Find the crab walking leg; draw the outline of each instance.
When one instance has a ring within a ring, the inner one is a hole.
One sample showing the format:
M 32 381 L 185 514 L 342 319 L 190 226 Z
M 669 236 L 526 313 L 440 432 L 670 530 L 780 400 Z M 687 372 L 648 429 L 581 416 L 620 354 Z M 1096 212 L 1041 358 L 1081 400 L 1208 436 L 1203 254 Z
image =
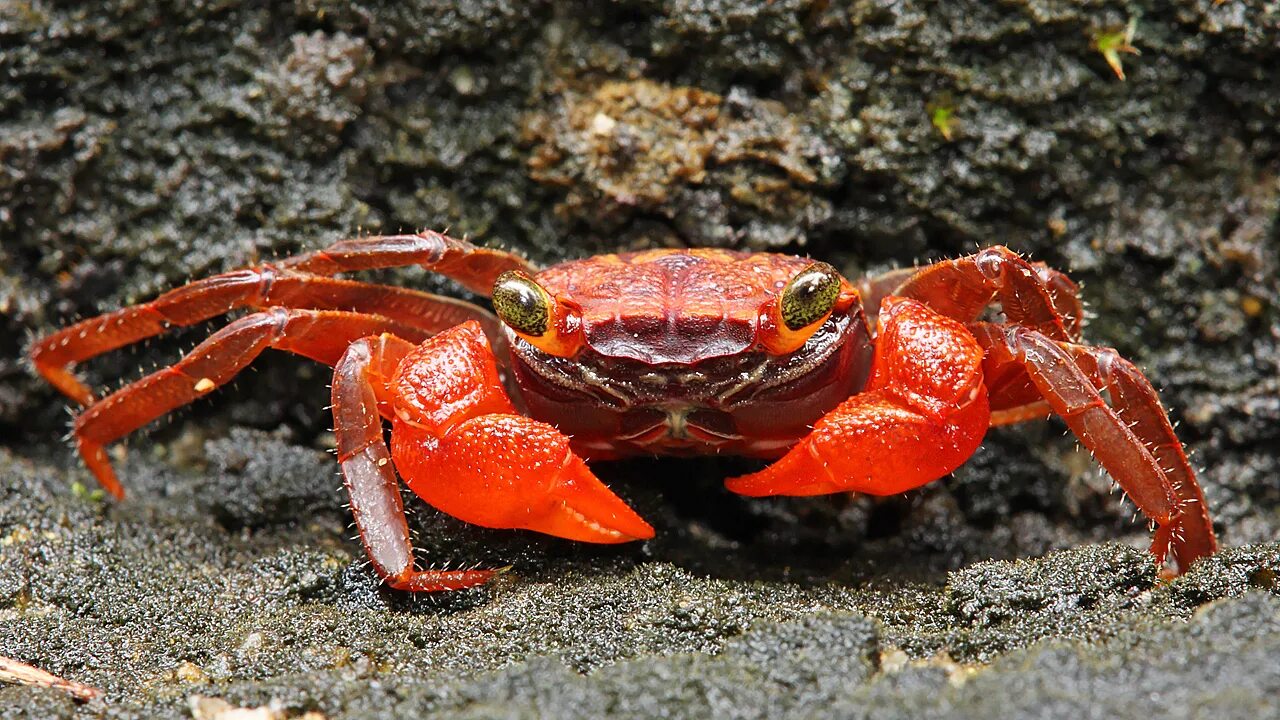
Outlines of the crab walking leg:
M 591 473 L 582 459 L 570 450 L 568 438 L 550 425 L 517 414 L 501 384 L 494 355 L 478 323 L 466 323 L 429 339 L 402 361 L 392 386 L 395 404 L 392 457 L 405 483 L 428 504 L 463 521 L 491 528 L 527 529 L 574 540 L 601 543 L 617 543 L 653 537 L 653 529 Z
M 352 343 L 335 366 L 332 393 L 337 455 L 351 503 L 351 510 L 363 544 L 376 572 L 393 588 L 411 591 L 441 591 L 462 589 L 486 582 L 496 573 L 492 570 L 417 570 L 395 471 L 383 435 L 381 407 L 390 407 L 392 403 L 389 384 L 399 363 L 414 350 L 413 344 L 385 332 L 380 336 L 363 338 Z
M 879 333 L 871 378 L 865 391 L 842 403 L 816 423 L 811 433 L 776 462 L 759 472 L 725 481 L 731 491 L 750 496 L 781 495 L 811 495 L 851 491 L 880 495 L 894 494 L 928 483 L 951 472 L 975 452 L 988 426 L 989 410 L 981 372 L 983 351 L 961 323 L 938 314 L 916 300 L 891 297 L 884 300 L 879 313 Z
M 1186 570 L 1192 562 L 1217 552 L 1217 541 L 1203 493 L 1184 449 L 1154 389 L 1138 368 L 1111 349 L 1072 345 L 1064 345 L 1084 370 L 1108 391 L 1114 408 L 1153 455 L 1178 497 L 1180 528 L 1173 533 L 1172 551 L 1180 573 Z
M 1119 410 L 1134 413 L 1129 421 L 1108 405 L 1095 386 L 1109 387 L 1120 397 L 1132 397 L 1137 390 L 1134 377 L 1105 377 L 1094 368 L 1093 379 L 1077 363 L 1089 353 L 1072 354 L 1061 344 L 1031 329 L 1014 326 L 977 328 L 979 341 L 988 347 L 990 361 L 1016 363 L 1024 367 L 1047 402 L 1142 512 L 1158 526 L 1150 552 L 1163 564 L 1173 542 L 1179 573 L 1185 570 L 1193 560 L 1211 553 L 1216 545 L 1203 503 L 1189 466 L 1179 480 L 1192 486 L 1179 490 L 1165 468 L 1178 472 L 1176 465 L 1163 464 L 1154 453 L 1168 454 L 1168 448 L 1158 449 L 1158 444 L 1174 443 L 1183 454 L 1170 426 L 1166 431 L 1151 419 L 1151 412 L 1161 412 L 1158 403 L 1141 409 L 1126 403 Z M 1186 508 L 1182 493 L 1199 504 L 1196 509 Z M 1147 402 L 1155 402 L 1153 390 Z
M 992 246 L 975 254 L 926 266 L 895 290 L 894 295 L 920 300 L 941 314 L 966 322 L 975 321 L 984 309 L 997 299 L 1010 322 L 1034 328 L 1051 339 L 1069 341 L 1077 339 L 1084 316 L 1076 284 L 1062 273 L 1038 263 L 1031 264 L 1004 246 Z
M 91 405 L 75 419 L 72 433 L 82 458 L 104 488 L 119 499 L 125 494 L 110 464 L 105 445 L 206 394 L 229 381 L 268 347 L 289 351 L 332 366 L 355 338 L 385 331 L 420 339 L 429 335 L 425 331 L 377 316 L 346 312 L 275 308 L 238 319 L 212 335 L 177 362 L 129 384 Z
M 988 348 L 989 363 L 1017 364 L 1025 368 L 1047 401 L 1147 517 L 1159 524 L 1151 552 L 1162 562 L 1171 549 L 1178 574 L 1186 570 L 1194 560 L 1215 553 L 1217 545 L 1204 497 L 1182 446 L 1153 388 L 1141 372 L 1111 349 L 1056 342 L 1026 328 L 1002 328 L 986 325 L 974 328 L 978 341 Z M 1109 407 L 1098 390 L 1106 390 L 1112 402 Z
M 991 423 L 992 427 L 1018 423 L 1033 420 L 1043 420 L 1053 414 L 1053 409 L 1044 398 L 1021 364 L 998 361 L 989 354 L 983 366 L 984 379 L 991 408 Z M 969 323 L 969 330 L 981 339 L 980 334 L 987 323 Z
M 380 268 L 418 265 L 451 278 L 475 293 L 487 296 L 498 276 L 511 269 L 533 273 L 533 267 L 522 258 L 509 252 L 481 247 L 430 230 L 414 234 L 374 236 L 340 241 L 324 249 L 281 260 L 276 264 L 282 268 L 326 276 L 339 273 Z
M 84 320 L 36 341 L 29 353 L 36 370 L 65 395 L 82 405 L 93 403 L 93 392 L 70 371 L 73 364 L 167 331 L 170 327 L 193 325 L 241 307 L 260 309 L 275 307 L 343 310 L 383 316 L 433 333 L 471 319 L 481 321 L 493 338 L 501 338 L 496 319 L 485 310 L 463 301 L 414 290 L 311 275 L 264 265 L 203 278 L 165 293 L 154 300 Z

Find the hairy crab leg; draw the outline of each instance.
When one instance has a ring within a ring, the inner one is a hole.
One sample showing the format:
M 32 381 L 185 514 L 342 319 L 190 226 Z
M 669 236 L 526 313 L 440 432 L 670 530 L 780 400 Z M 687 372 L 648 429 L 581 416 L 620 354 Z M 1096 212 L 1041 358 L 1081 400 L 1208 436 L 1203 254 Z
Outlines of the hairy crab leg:
M 989 357 L 984 364 L 984 377 L 992 410 L 991 426 L 1000 426 L 1034 420 L 1042 420 L 1053 414 L 1053 409 L 1043 397 L 1023 366 L 1017 363 L 998 362 Z M 969 329 L 978 335 L 986 323 L 969 323 Z
M 411 591 L 439 591 L 463 589 L 486 582 L 496 573 L 492 570 L 417 570 L 397 479 L 383 435 L 383 414 L 378 408 L 392 406 L 392 397 L 389 385 L 397 367 L 416 346 L 405 340 L 386 333 L 379 336 L 362 338 L 352 343 L 335 366 L 332 390 L 334 421 L 338 459 L 350 499 L 353 516 L 363 544 L 375 570 L 391 587 Z
M 1084 316 L 1077 285 L 1064 274 L 1041 263 L 1029 263 L 1006 247 L 994 246 L 972 255 L 935 264 L 913 274 L 893 290 L 892 294 L 921 300 L 940 313 L 967 322 L 977 319 L 985 308 L 998 300 L 1009 322 L 1035 328 L 1055 339 L 1077 341 Z M 988 366 L 984 372 L 991 405 L 993 427 L 1047 417 L 1052 411 L 1023 369 L 1017 365 L 1008 364 L 995 367 Z M 869 286 L 881 288 L 899 277 L 902 271 L 895 271 L 869 281 Z
M 499 379 L 495 357 L 478 323 L 466 323 L 428 339 L 402 362 L 393 383 L 395 407 L 392 438 L 392 458 L 405 483 L 428 504 L 465 522 L 492 528 L 526 529 L 574 540 L 601 543 L 618 543 L 653 537 L 653 529 L 591 473 L 582 459 L 570 450 L 569 438 L 550 425 L 517 414 Z
M 1196 559 L 1213 554 L 1217 549 L 1217 541 L 1203 493 L 1186 453 L 1154 389 L 1143 373 L 1129 361 L 1110 348 L 1098 348 L 1067 344 L 1066 348 L 1086 372 L 1100 380 L 1101 386 L 1106 388 L 1118 413 L 1154 456 L 1178 496 L 1182 531 L 1175 533 L 1172 547 L 1180 568 L 1184 570 Z
M 110 464 L 105 445 L 139 428 L 157 418 L 208 393 L 229 381 L 267 347 L 293 352 L 332 366 L 354 339 L 385 331 L 423 340 L 431 333 L 378 316 L 346 312 L 275 308 L 237 319 L 205 340 L 177 362 L 130 383 L 91 405 L 75 419 L 72 433 L 83 460 L 102 485 L 117 498 L 122 498 L 124 492 Z
M 1133 364 L 1119 356 L 1114 350 L 1054 341 L 1028 328 L 984 325 L 973 328 L 980 343 L 988 348 L 988 364 L 1017 364 L 1023 367 L 1054 411 L 1062 416 L 1082 444 L 1086 446 L 1144 514 L 1160 526 L 1151 551 L 1162 563 L 1171 549 L 1177 575 L 1186 570 L 1194 560 L 1215 553 L 1217 543 L 1203 494 L 1184 450 L 1151 384 Z M 1098 390 L 1106 391 L 1112 400 L 1109 407 Z
M 1076 341 L 1084 318 L 1076 284 L 1064 274 L 1042 264 L 1028 262 L 1004 246 L 993 246 L 971 255 L 930 265 L 914 274 L 892 293 L 896 296 L 909 297 L 922 301 L 941 314 L 966 322 L 977 320 L 982 311 L 997 299 L 1010 322 L 1030 327 L 1055 340 Z
M 508 253 L 480 248 L 434 232 L 415 235 L 372 237 L 339 242 L 325 250 L 201 279 L 167 292 L 152 301 L 77 322 L 35 342 L 29 353 L 36 370 L 61 392 L 83 406 L 93 402 L 93 392 L 70 372 L 75 363 L 165 332 L 170 326 L 188 326 L 239 308 L 287 307 L 346 310 L 381 315 L 438 331 L 472 318 L 483 323 L 496 343 L 502 341 L 496 322 L 488 312 L 462 301 L 403 288 L 327 278 L 338 272 L 417 264 L 444 274 L 487 296 L 496 276 L 507 269 L 527 269 L 525 261 Z
M 884 299 L 879 312 L 879 334 L 871 377 L 866 390 L 836 407 L 815 424 L 813 431 L 775 463 L 758 472 L 725 481 L 731 491 L 752 496 L 779 495 L 809 495 L 854 491 L 883 496 L 901 492 L 943 477 L 967 460 L 977 449 L 989 425 L 988 403 L 981 372 L 983 350 L 961 323 L 937 313 L 918 301 L 892 297 Z
M 451 278 L 477 294 L 488 296 L 497 277 L 506 271 L 517 270 L 531 273 L 535 270 L 526 260 L 510 252 L 482 247 L 431 230 L 413 234 L 374 236 L 340 241 L 320 250 L 280 260 L 275 264 L 281 268 L 327 276 L 339 273 L 382 268 L 417 265 Z

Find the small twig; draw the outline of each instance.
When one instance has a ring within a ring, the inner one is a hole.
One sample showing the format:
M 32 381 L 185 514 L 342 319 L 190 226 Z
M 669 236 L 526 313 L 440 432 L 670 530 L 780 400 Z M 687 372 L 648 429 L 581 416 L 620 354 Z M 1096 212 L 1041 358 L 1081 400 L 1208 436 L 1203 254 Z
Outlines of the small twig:
M 4 656 L 0 656 L 0 682 L 6 682 L 52 688 L 64 691 L 81 701 L 87 701 L 100 697 L 103 693 L 99 689 L 76 682 L 63 679 L 47 672 Z

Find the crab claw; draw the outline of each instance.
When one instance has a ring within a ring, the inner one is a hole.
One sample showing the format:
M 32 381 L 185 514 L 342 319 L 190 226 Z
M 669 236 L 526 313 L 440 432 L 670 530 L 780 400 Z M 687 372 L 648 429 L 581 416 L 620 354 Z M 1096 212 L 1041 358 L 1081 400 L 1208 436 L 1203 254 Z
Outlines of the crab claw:
M 652 538 L 655 530 L 604 485 L 570 449 L 568 438 L 551 426 L 519 415 L 487 414 L 454 425 L 441 438 L 403 421 L 393 433 L 393 458 L 408 486 L 430 505 L 465 522 L 493 528 L 525 529 L 573 540 L 598 543 L 619 543 Z
M 872 391 L 847 401 L 816 423 L 813 431 L 779 460 L 758 472 L 726 480 L 729 491 L 748 496 L 806 496 L 843 492 L 857 492 L 879 496 L 895 494 L 921 486 L 953 471 L 976 451 L 989 423 L 989 406 L 985 392 L 976 392 L 966 404 L 939 418 L 909 407 L 885 393 Z
M 579 457 L 571 455 L 562 469 L 559 486 L 549 490 L 548 496 L 556 499 L 549 512 L 530 518 L 524 528 L 567 539 L 599 543 L 619 543 L 653 538 L 654 529 L 594 476 Z

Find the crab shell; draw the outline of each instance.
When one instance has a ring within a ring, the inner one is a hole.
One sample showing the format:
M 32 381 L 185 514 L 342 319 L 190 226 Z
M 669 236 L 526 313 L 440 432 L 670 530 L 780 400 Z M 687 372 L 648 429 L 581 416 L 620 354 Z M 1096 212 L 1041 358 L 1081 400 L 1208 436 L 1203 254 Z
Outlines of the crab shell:
M 572 438 L 575 452 L 595 460 L 641 454 L 724 454 L 777 457 L 806 435 L 818 419 L 865 385 L 873 356 L 871 336 L 856 291 L 844 280 L 841 298 L 828 318 L 793 352 L 771 351 L 779 329 L 775 311 L 786 283 L 811 264 L 807 258 L 706 249 L 674 253 L 662 250 L 602 256 L 556 264 L 533 278 L 550 294 L 561 314 L 570 316 L 581 339 L 577 352 L 567 358 L 544 352 L 507 327 L 514 394 L 531 416 L 552 424 Z

